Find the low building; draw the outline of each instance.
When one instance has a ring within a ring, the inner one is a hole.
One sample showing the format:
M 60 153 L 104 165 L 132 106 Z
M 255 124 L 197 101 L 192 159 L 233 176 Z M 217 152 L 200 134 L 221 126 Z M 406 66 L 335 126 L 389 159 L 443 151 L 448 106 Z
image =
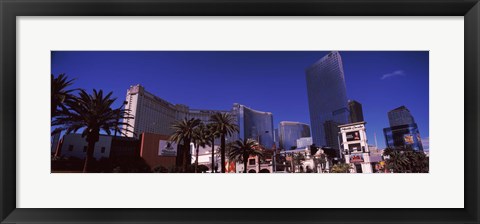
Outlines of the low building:
M 178 166 L 177 161 L 177 156 L 181 158 L 181 154 L 177 152 L 177 145 L 173 142 L 169 140 L 169 136 L 159 134 L 149 133 L 142 133 L 140 136 L 140 151 L 139 155 L 152 170 L 156 168 L 161 166 L 165 168 L 170 169 L 174 168 Z
M 221 162 L 220 153 L 220 146 L 218 145 L 214 145 L 214 163 L 212 167 L 212 148 L 211 146 L 199 147 L 198 156 L 198 164 L 207 166 L 209 168 L 208 172 L 220 172 L 221 168 L 220 166 Z M 191 146 L 192 154 L 191 163 L 194 164 L 196 160 L 196 149 L 192 142 Z
M 88 143 L 85 138 L 80 135 L 82 134 L 69 134 L 63 136 L 59 143 L 57 151 L 55 156 L 68 157 L 76 157 L 74 158 L 85 159 L 88 145 Z M 104 135 L 100 135 L 98 142 L 96 142 L 94 150 L 93 157 L 98 160 L 102 158 L 110 158 L 110 152 L 112 141 L 112 136 Z
M 366 128 L 365 126 L 366 122 L 357 122 L 352 124 L 339 125 L 340 131 L 340 137 L 342 140 L 341 148 L 345 158 L 345 162 L 348 164 L 352 164 L 352 168 L 350 170 L 351 173 L 371 173 L 375 172 L 376 164 L 382 160 L 381 155 L 370 153 L 367 139 Z

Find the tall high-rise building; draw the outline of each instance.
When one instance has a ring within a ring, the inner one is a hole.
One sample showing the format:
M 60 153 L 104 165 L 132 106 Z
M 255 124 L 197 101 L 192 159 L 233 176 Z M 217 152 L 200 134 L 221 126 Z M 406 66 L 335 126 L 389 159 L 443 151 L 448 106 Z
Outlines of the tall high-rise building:
M 267 148 L 272 148 L 274 144 L 273 116 L 271 112 L 264 112 L 252 109 L 243 105 L 235 103 L 233 107 L 233 113 L 236 115 L 240 130 L 238 138 L 245 139 L 253 139 L 259 141 L 260 144 Z M 236 138 L 233 135 L 232 138 Z
M 349 100 L 348 102 L 348 106 L 350 114 L 350 123 L 355 123 L 364 121 L 362 105 L 358 102 L 354 100 Z
M 307 137 L 311 137 L 310 133 L 310 129 L 309 125 L 303 123 L 297 122 L 286 121 L 282 121 L 279 125 L 279 145 L 281 149 L 289 150 L 290 149 L 295 146 L 296 148 L 297 144 L 296 145 L 297 141 L 299 138 Z
M 324 124 L 327 120 L 339 124 L 345 124 L 349 122 L 349 112 L 347 102 L 347 98 L 345 81 L 342 60 L 340 54 L 334 51 L 325 56 L 306 69 L 306 74 L 307 90 L 310 116 L 313 142 L 319 146 L 327 146 L 326 134 Z M 337 131 L 339 127 L 335 127 L 335 130 L 330 130 L 329 132 Z
M 136 85 L 130 87 L 127 91 L 125 109 L 128 110 L 133 119 L 125 119 L 124 122 L 130 124 L 131 128 L 126 126 L 122 127 L 122 133 L 129 137 L 135 137 L 137 138 L 144 132 L 159 134 L 168 136 L 172 134 L 173 130 L 170 128 L 173 122 L 187 118 L 187 119 L 194 118 L 202 120 L 204 123 L 208 123 L 211 115 L 218 112 L 225 113 L 231 113 L 231 111 L 190 109 L 188 106 L 179 104 L 173 104 L 150 93 L 141 85 Z
M 391 127 L 395 126 L 406 125 L 410 124 L 415 123 L 414 119 L 409 110 L 404 106 L 400 106 L 400 107 L 394 109 L 388 112 L 389 123 Z
M 323 146 L 326 146 L 331 148 L 338 149 L 340 148 L 341 139 L 339 137 L 340 128 L 338 126 L 343 124 L 330 120 L 328 120 L 324 122 L 324 123 L 325 143 Z
M 392 110 L 388 112 L 390 127 L 383 129 L 387 147 L 400 150 L 406 150 L 423 151 L 423 147 L 420 134 L 418 128 L 417 124 L 415 122 L 413 117 L 410 112 L 405 106 L 401 106 Z
M 146 132 L 168 135 L 171 135 L 170 124 L 173 123 L 177 118 L 182 108 L 174 105 L 146 91 L 142 85 L 136 85 L 131 87 L 127 90 L 126 99 L 127 104 L 126 104 L 125 108 L 134 119 L 126 119 L 123 121 L 131 126 L 129 127 L 125 125 L 122 129 L 123 134 L 129 137 L 139 137 L 141 133 Z

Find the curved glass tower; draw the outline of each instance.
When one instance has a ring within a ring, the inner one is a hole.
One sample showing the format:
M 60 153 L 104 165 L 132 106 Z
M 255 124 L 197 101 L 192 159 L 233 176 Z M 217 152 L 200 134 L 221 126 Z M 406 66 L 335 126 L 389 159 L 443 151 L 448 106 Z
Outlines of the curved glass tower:
M 294 145 L 296 148 L 296 145 L 297 139 L 305 137 L 311 137 L 310 133 L 310 129 L 309 125 L 303 123 L 297 122 L 286 121 L 282 121 L 279 125 L 279 145 L 281 149 L 285 149 L 287 150 L 291 149 Z
M 238 137 L 242 139 L 253 139 L 259 141 L 260 144 L 267 148 L 272 148 L 274 143 L 274 139 L 273 137 L 274 133 L 273 128 L 273 116 L 271 112 L 264 112 L 252 109 L 243 105 L 235 103 L 233 107 L 233 110 L 237 117 L 237 120 L 239 124 L 240 132 Z
M 335 141 L 335 138 L 326 138 L 326 133 L 338 133 L 338 129 L 337 125 L 325 125 L 325 123 L 330 124 L 344 124 L 348 123 L 349 117 L 348 105 L 343 67 L 341 57 L 339 53 L 334 51 L 325 56 L 306 69 L 307 90 L 310 116 L 313 142 L 319 146 L 326 146 L 338 148 L 338 140 Z

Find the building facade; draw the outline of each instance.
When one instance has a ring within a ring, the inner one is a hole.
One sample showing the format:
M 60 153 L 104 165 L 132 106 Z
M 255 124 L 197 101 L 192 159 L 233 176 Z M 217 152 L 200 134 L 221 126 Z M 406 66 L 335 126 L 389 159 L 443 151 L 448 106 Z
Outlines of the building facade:
M 233 136 L 230 138 L 237 139 L 239 138 L 244 139 L 253 139 L 258 141 L 262 145 L 267 148 L 272 148 L 274 144 L 274 135 L 273 120 L 273 116 L 271 112 L 264 112 L 252 109 L 241 104 L 235 103 L 233 107 L 233 114 L 236 116 L 240 131 L 238 136 Z
M 306 69 L 306 73 L 307 91 L 312 134 L 314 144 L 321 146 L 327 146 L 325 123 L 327 121 L 335 122 L 339 124 L 346 124 L 349 120 L 349 114 L 347 102 L 347 98 L 345 81 L 342 60 L 339 52 L 331 52 L 319 60 Z M 328 132 L 334 132 L 337 130 L 328 130 Z
M 348 106 L 350 114 L 350 123 L 353 123 L 360 122 L 364 121 L 362 104 L 354 100 L 349 100 L 348 102 Z
M 173 122 L 187 118 L 187 119 L 194 118 L 199 119 L 205 123 L 209 123 L 210 116 L 218 112 L 225 113 L 230 113 L 232 111 L 191 109 L 188 106 L 180 104 L 173 104 L 150 93 L 141 85 L 136 85 L 131 87 L 127 90 L 125 110 L 126 109 L 134 119 L 125 119 L 124 122 L 130 124 L 131 127 L 124 126 L 122 129 L 123 134 L 129 137 L 139 138 L 140 134 L 145 132 L 166 135 L 171 135 L 172 133 L 171 126 Z
M 387 128 L 383 129 L 384 133 L 387 147 L 394 149 L 403 150 L 423 151 L 423 147 L 420 134 L 416 122 L 411 124 L 401 125 Z
M 80 135 L 82 134 L 69 134 L 63 136 L 59 143 L 58 148 L 59 151 L 55 154 L 58 156 L 67 157 L 73 157 L 81 159 L 85 159 L 88 145 L 88 143 L 85 138 Z M 96 160 L 103 158 L 110 158 L 110 153 L 112 141 L 113 136 L 100 135 L 98 141 L 95 145 L 93 156 Z
M 308 125 L 304 123 L 288 121 L 283 121 L 279 123 L 279 145 L 280 149 L 284 149 L 287 150 L 294 149 L 291 147 L 297 148 L 297 140 L 301 138 L 307 137 L 311 137 L 309 124 Z
M 356 123 L 352 123 L 339 126 L 340 130 L 340 135 L 342 139 L 342 151 L 344 155 L 346 164 L 351 164 L 350 173 L 372 173 L 376 172 L 376 166 L 382 159 L 381 155 L 373 154 L 370 153 L 370 149 L 368 144 L 366 131 L 365 122 L 358 122 Z
M 398 150 L 404 150 L 423 151 L 423 147 L 418 127 L 415 122 L 414 118 L 406 106 L 401 106 L 388 112 L 390 127 L 383 129 L 385 139 L 387 147 Z
M 140 156 L 151 169 L 153 170 L 158 167 L 163 167 L 169 169 L 171 169 L 177 166 L 181 166 L 181 164 L 178 164 L 179 157 L 181 157 L 181 154 L 178 149 L 176 144 L 168 140 L 170 136 L 145 132 L 140 135 Z
M 404 106 L 401 106 L 388 112 L 388 116 L 390 127 L 398 126 L 402 125 L 406 125 L 415 123 L 414 119 L 409 110 Z
M 297 149 L 298 148 L 303 148 L 310 147 L 313 143 L 312 137 L 302 137 L 304 138 L 300 138 L 296 140 Z

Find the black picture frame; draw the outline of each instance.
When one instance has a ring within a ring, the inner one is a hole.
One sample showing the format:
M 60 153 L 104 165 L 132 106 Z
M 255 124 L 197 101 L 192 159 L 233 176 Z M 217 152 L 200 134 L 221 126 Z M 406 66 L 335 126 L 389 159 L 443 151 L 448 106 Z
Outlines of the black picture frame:
M 0 78 L 0 158 L 1 162 L 0 173 L 0 223 L 228 223 L 479 223 L 479 163 L 480 159 L 478 151 L 479 125 L 478 115 L 479 103 L 480 25 L 480 3 L 476 0 L 411 0 L 407 1 L 395 0 L 297 0 L 257 0 L 145 0 L 141 1 L 129 0 L 101 0 L 97 1 L 67 0 L 60 1 L 54 0 L 0 0 L 1 31 Z M 16 16 L 460 16 L 464 16 L 465 100 L 465 208 L 461 209 L 237 209 L 66 209 L 54 209 L 16 208 L 16 42 Z

